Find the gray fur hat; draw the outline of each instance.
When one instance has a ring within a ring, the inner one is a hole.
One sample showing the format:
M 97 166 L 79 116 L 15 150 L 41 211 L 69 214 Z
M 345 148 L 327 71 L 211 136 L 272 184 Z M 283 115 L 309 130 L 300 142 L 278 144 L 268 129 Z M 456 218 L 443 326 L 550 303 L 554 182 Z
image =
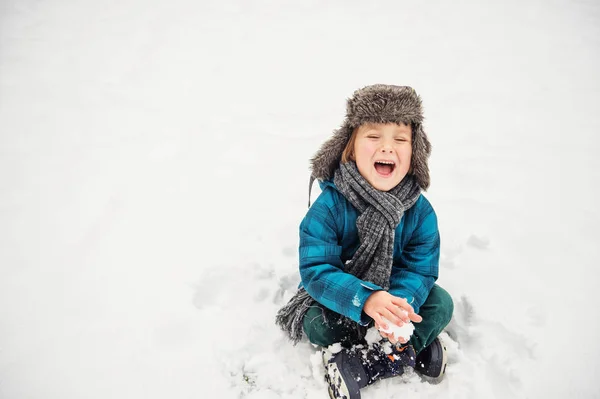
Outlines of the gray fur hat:
M 355 128 L 366 123 L 402 123 L 412 126 L 412 150 L 411 171 L 421 189 L 426 190 L 430 184 L 428 161 L 431 150 L 431 145 L 422 127 L 423 120 L 422 103 L 420 98 L 413 88 L 406 86 L 400 86 L 377 84 L 364 87 L 354 92 L 352 97 L 347 100 L 346 117 L 340 128 L 336 130 L 331 138 L 325 142 L 311 160 L 312 179 L 327 180 L 332 179 L 335 171 L 338 167 L 344 150 Z

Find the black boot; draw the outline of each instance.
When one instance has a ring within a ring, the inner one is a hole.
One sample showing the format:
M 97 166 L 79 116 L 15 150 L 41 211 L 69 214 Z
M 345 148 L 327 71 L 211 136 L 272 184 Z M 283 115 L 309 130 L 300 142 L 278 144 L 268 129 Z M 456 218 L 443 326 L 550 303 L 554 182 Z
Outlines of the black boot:
M 360 399 L 360 389 L 380 379 L 401 375 L 406 366 L 414 367 L 416 356 L 414 349 L 410 344 L 399 347 L 392 345 L 391 353 L 386 354 L 380 344 L 373 344 L 373 349 L 368 349 L 361 346 L 349 349 L 344 349 L 330 358 L 326 364 L 326 380 L 329 386 L 329 394 L 332 399 Z
M 430 382 L 437 383 L 443 379 L 445 373 L 447 361 L 447 353 L 446 348 L 442 341 L 437 337 L 432 343 L 421 351 L 417 356 L 415 370 L 427 378 Z

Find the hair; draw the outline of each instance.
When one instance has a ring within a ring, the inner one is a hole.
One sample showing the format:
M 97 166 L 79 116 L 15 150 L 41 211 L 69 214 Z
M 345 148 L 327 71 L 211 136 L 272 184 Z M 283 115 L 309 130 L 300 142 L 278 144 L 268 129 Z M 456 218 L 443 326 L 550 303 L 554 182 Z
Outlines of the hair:
M 346 163 L 350 161 L 355 161 L 354 146 L 359 127 L 355 127 L 342 153 L 341 160 L 342 163 Z

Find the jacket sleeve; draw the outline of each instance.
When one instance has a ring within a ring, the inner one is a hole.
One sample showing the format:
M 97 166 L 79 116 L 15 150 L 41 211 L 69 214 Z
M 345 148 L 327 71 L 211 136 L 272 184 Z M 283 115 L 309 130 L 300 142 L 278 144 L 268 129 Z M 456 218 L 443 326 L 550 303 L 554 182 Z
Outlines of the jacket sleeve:
M 338 211 L 341 205 L 334 202 L 332 194 L 324 191 L 311 207 L 300 225 L 300 243 L 299 252 L 300 272 L 302 284 L 310 296 L 324 306 L 353 320 L 362 325 L 367 325 L 372 319 L 362 312 L 365 301 L 374 291 L 383 289 L 372 283 L 363 281 L 351 274 L 344 271 L 344 266 L 341 259 L 342 248 L 338 243 L 343 231 L 338 227 L 343 220 L 343 211 Z
M 400 256 L 400 265 L 393 266 L 389 292 L 395 296 L 406 298 L 417 314 L 429 295 L 430 291 L 438 277 L 440 250 L 440 239 L 436 215 L 430 204 L 426 201 L 426 206 L 416 228 L 409 241 L 405 246 Z

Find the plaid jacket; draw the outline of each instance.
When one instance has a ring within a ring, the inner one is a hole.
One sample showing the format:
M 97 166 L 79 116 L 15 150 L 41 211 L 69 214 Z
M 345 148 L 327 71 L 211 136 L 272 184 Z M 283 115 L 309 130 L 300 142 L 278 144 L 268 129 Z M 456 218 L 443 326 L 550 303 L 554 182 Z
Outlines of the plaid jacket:
M 311 296 L 322 305 L 363 325 L 367 325 L 372 319 L 362 311 L 365 302 L 372 292 L 383 289 L 370 282 L 362 280 L 344 271 L 344 263 L 351 259 L 360 244 L 356 224 L 358 213 L 348 200 L 338 191 L 331 181 L 320 182 L 322 192 L 307 213 L 300 226 L 300 238 L 299 255 L 301 284 Z M 389 292 L 395 296 L 406 298 L 417 313 L 427 297 L 438 276 L 440 241 L 435 212 L 427 199 L 421 195 L 413 207 L 406 211 L 395 231 L 393 262 Z

